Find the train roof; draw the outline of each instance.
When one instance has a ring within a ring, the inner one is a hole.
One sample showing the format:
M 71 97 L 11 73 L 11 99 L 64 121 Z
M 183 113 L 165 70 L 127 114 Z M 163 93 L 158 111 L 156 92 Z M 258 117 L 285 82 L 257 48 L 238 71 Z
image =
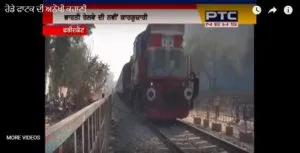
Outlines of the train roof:
M 185 25 L 183 24 L 148 24 L 147 28 L 136 36 L 135 40 L 139 40 L 143 38 L 141 37 L 147 37 L 149 33 L 162 33 L 174 35 L 184 35 L 185 29 Z
M 152 33 L 167 33 L 178 34 L 183 35 L 185 31 L 185 25 L 183 24 L 149 24 L 146 29 L 146 31 L 148 31 Z
M 149 24 L 146 29 L 146 30 L 143 31 L 137 35 L 136 39 L 138 39 L 144 35 L 148 34 L 149 33 L 170 33 L 183 35 L 185 31 L 185 25 L 183 24 Z

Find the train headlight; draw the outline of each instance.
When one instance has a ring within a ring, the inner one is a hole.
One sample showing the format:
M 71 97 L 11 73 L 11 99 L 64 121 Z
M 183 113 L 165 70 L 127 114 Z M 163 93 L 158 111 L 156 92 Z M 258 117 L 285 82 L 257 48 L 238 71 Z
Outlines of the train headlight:
M 187 87 L 184 91 L 184 95 L 187 100 L 191 100 L 192 98 L 193 92 L 192 94 L 192 89 L 188 88 Z
M 153 101 L 156 97 L 156 93 L 155 89 L 151 87 L 152 88 L 148 88 L 146 94 L 147 98 L 149 101 Z

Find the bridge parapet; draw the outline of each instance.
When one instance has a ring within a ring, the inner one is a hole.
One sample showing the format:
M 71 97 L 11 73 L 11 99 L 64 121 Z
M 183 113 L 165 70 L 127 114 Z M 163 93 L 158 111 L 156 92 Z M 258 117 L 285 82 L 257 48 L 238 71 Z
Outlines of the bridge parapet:
M 77 112 L 57 123 L 45 129 L 45 153 L 55 153 L 57 152 L 62 153 L 98 153 L 104 153 L 108 151 L 108 147 L 109 133 L 111 117 L 111 102 L 112 98 L 110 94 L 108 97 L 95 102 L 89 105 Z

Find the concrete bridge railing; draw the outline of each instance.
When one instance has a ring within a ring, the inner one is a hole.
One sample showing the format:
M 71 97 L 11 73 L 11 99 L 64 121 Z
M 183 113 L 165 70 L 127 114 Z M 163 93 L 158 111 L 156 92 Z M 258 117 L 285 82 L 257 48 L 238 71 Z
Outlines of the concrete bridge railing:
M 111 101 L 112 99 L 110 95 L 109 97 L 100 100 L 95 102 L 84 108 L 72 115 L 66 118 L 50 127 L 46 128 L 45 135 L 46 142 L 45 143 L 45 152 L 48 153 L 100 153 L 104 153 L 108 152 L 108 145 L 109 135 L 111 116 Z

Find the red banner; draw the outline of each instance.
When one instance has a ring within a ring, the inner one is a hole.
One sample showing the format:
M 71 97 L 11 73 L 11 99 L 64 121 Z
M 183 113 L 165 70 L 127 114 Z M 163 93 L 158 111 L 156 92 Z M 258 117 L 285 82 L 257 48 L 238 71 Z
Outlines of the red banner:
M 46 36 L 83 36 L 88 35 L 88 30 L 87 26 L 76 26 L 72 25 L 68 26 L 54 25 L 48 26 L 50 25 L 43 27 L 43 35 Z

